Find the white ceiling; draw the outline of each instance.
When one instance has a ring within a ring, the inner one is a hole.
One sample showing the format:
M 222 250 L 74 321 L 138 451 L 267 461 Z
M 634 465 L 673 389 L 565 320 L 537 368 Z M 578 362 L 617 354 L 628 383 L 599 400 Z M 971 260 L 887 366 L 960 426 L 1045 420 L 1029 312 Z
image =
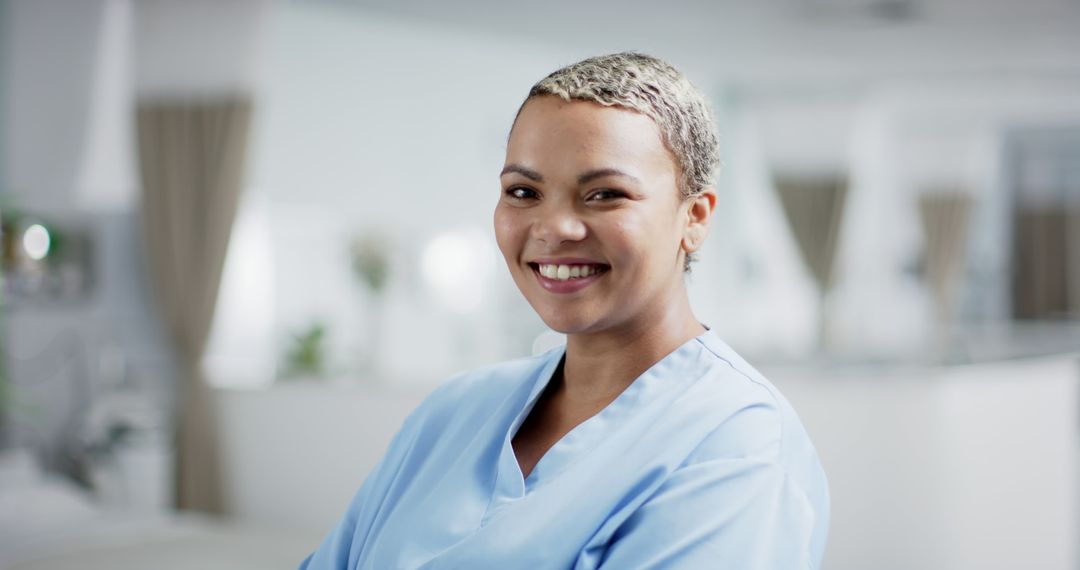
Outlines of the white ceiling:
M 632 49 L 655 53 L 687 66 L 738 79 L 785 78 L 801 74 L 862 77 L 958 73 L 1080 77 L 1080 0 L 803 0 L 755 1 L 633 0 L 606 1 L 550 0 L 543 2 L 512 0 L 493 2 L 482 0 L 317 0 L 321 3 L 354 7 L 361 18 L 364 13 L 456 28 L 479 34 L 516 38 L 531 44 L 548 44 L 583 54 Z

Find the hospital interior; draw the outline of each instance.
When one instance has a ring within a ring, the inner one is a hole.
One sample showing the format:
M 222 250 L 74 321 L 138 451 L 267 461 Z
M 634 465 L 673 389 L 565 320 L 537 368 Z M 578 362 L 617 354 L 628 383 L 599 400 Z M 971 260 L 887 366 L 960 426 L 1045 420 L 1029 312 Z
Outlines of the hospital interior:
M 662 57 L 680 69 L 709 98 L 719 135 L 721 159 L 713 227 L 687 282 L 694 313 L 781 390 L 806 426 L 829 480 L 831 519 L 822 568 L 829 570 L 1077 570 L 1080 566 L 1080 3 L 1075 0 L 872 0 L 505 2 L 411 0 L 0 0 L 0 569 L 293 569 L 327 535 L 406 417 L 437 385 L 458 371 L 539 353 L 564 341 L 523 300 L 495 243 L 492 222 L 509 128 L 531 85 L 555 69 L 590 56 L 630 50 Z

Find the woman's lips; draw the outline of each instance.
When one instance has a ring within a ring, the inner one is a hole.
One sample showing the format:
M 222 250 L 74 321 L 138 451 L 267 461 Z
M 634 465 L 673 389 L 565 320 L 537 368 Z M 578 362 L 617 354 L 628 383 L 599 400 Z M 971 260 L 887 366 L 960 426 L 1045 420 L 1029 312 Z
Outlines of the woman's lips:
M 546 290 L 553 293 L 564 294 L 575 293 L 587 287 L 602 277 L 607 273 L 609 268 L 605 267 L 603 270 L 585 277 L 572 278 L 564 280 L 555 279 L 546 277 L 540 273 L 538 265 L 530 263 L 529 266 L 534 274 L 540 285 Z

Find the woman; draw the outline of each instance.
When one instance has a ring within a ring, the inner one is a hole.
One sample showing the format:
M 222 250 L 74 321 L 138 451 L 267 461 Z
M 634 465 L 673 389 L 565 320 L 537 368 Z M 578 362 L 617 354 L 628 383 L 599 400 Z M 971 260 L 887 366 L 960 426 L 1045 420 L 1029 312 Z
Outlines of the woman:
M 793 410 L 775 388 L 693 315 L 682 276 L 707 234 L 717 199 L 712 180 L 718 162 L 716 137 L 708 107 L 700 93 L 670 64 L 642 54 L 624 53 L 592 58 L 557 71 L 533 86 L 511 129 L 494 220 L 497 242 L 518 288 L 548 326 L 567 335 L 566 345 L 540 355 L 464 373 L 445 382 L 411 414 L 326 541 L 300 565 L 307 569 L 726 568 L 742 570 L 818 568 L 823 553 L 829 514 L 827 483 L 813 447 Z

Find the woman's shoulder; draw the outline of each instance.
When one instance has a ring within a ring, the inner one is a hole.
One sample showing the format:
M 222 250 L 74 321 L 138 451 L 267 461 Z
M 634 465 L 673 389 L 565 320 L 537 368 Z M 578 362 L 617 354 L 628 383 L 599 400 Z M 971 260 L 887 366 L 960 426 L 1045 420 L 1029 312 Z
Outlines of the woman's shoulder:
M 701 357 L 707 370 L 695 385 L 692 393 L 695 398 L 711 400 L 715 402 L 716 419 L 725 422 L 738 417 L 736 424 L 756 432 L 768 434 L 777 441 L 788 435 L 804 435 L 804 433 L 787 434 L 782 433 L 789 430 L 801 432 L 801 423 L 794 409 L 778 388 L 759 371 L 716 335 L 705 335 L 700 339 L 703 349 Z
M 784 471 L 812 494 L 827 494 L 827 482 L 816 450 L 797 412 L 776 386 L 718 337 L 707 335 L 702 342 L 706 349 L 701 356 L 707 360 L 709 370 L 686 396 L 711 411 L 713 428 L 686 460 L 689 464 L 717 459 L 748 458 L 769 462 Z

